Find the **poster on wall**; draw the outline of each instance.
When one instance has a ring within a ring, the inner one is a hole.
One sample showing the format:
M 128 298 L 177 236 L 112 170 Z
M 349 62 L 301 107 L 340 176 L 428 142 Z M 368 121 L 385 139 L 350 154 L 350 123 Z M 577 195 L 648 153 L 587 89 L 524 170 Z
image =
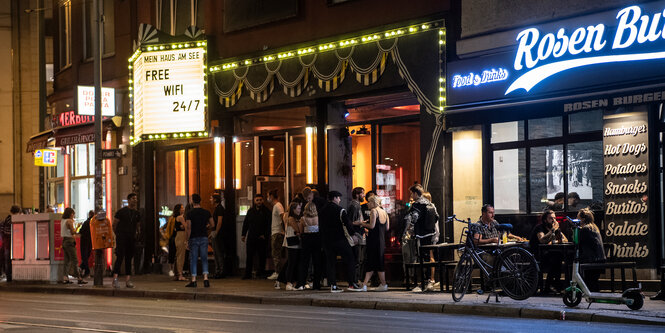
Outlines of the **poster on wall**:
M 64 261 L 64 252 L 62 248 L 63 239 L 61 235 L 61 220 L 54 220 L 54 260 L 59 261 Z
M 24 242 L 25 234 L 24 236 L 25 227 L 25 223 L 13 223 L 11 228 L 12 236 L 11 240 L 12 242 L 11 246 L 12 246 L 11 258 L 14 260 L 25 260 L 25 251 Z
M 36 245 L 37 243 L 37 260 L 50 260 L 49 245 L 49 222 L 37 222 Z
M 616 112 L 606 112 L 604 116 L 603 137 L 604 169 L 604 191 L 605 213 L 603 233 L 604 242 L 609 245 L 608 254 L 620 261 L 635 261 L 640 266 L 650 266 L 651 259 L 657 254 L 649 247 L 650 237 L 649 212 L 649 160 L 648 123 L 647 112 L 624 112 L 621 108 Z

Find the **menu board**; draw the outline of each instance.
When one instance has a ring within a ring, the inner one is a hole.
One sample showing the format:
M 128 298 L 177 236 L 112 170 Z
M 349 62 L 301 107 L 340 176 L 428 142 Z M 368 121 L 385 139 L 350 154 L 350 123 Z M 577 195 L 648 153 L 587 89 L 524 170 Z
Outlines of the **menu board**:
M 604 117 L 603 140 L 604 166 L 604 192 L 605 214 L 603 236 L 605 242 L 611 244 L 607 253 L 620 261 L 635 261 L 640 266 L 648 266 L 652 257 L 656 255 L 649 247 L 650 238 L 649 217 L 649 161 L 648 120 L 646 112 L 605 113 Z
M 61 233 L 61 220 L 54 220 L 54 260 L 59 261 L 64 261 L 64 252 L 62 248 L 63 240 Z
M 12 242 L 12 250 L 11 254 L 12 254 L 11 258 L 14 260 L 25 260 L 25 250 L 24 243 L 25 239 L 24 236 L 25 227 L 24 223 L 13 223 L 11 228 L 12 236 L 11 238 Z
M 50 260 L 49 245 L 49 222 L 37 222 L 36 233 L 37 255 L 37 260 Z

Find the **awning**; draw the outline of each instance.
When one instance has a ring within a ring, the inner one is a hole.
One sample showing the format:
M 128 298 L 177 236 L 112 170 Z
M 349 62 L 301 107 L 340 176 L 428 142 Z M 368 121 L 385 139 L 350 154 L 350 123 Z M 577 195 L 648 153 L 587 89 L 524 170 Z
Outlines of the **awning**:
M 84 124 L 58 128 L 54 129 L 55 135 L 55 146 L 62 147 L 79 144 L 94 143 L 95 139 L 94 128 L 94 123 L 87 124 Z M 114 127 L 109 119 L 104 121 L 102 127 L 103 132 L 105 133 Z
M 46 147 L 48 143 L 49 139 L 53 137 L 53 130 L 47 130 L 31 136 L 27 143 L 26 152 L 31 153 L 38 149 L 41 149 Z

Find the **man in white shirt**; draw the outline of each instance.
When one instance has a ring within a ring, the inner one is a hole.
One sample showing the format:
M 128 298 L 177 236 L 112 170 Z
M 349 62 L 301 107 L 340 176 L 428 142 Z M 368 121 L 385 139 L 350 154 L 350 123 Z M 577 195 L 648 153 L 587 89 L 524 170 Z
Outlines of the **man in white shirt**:
M 268 196 L 268 200 L 273 206 L 272 211 L 271 234 L 271 252 L 275 269 L 274 273 L 267 278 L 271 280 L 276 280 L 283 265 L 284 250 L 283 245 L 285 234 L 284 224 L 282 218 L 285 209 L 279 200 L 278 190 L 274 189 L 269 191 Z M 276 282 L 275 287 L 279 289 L 279 282 Z

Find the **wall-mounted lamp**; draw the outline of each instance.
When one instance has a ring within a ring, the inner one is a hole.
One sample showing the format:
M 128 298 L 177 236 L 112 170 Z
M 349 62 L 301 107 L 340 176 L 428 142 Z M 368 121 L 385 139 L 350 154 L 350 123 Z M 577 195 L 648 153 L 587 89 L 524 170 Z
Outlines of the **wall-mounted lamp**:
M 223 176 L 222 173 L 222 146 L 224 142 L 221 129 L 220 127 L 214 127 L 212 133 L 213 131 L 214 153 L 214 180 L 215 189 L 222 189 Z

